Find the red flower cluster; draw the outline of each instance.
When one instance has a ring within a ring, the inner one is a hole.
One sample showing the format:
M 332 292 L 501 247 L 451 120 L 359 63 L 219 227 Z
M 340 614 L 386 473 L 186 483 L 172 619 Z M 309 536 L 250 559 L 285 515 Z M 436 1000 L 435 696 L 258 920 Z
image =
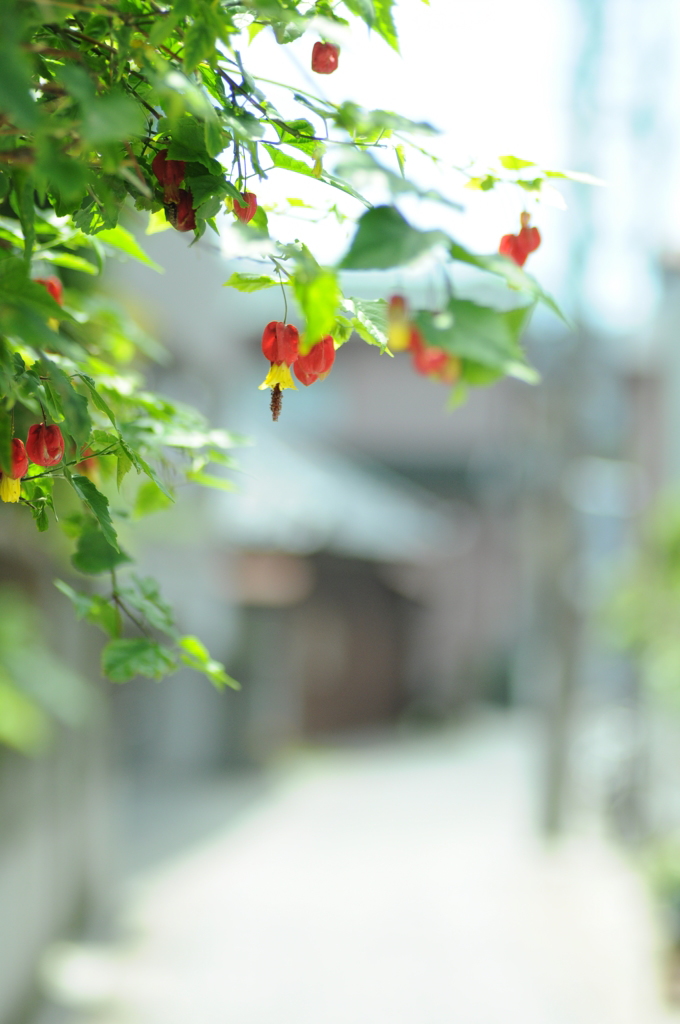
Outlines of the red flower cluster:
M 271 409 L 274 420 L 278 419 L 281 407 L 282 391 L 286 389 L 296 389 L 290 370 L 292 365 L 299 381 L 306 386 L 325 378 L 331 370 L 335 357 L 335 348 L 332 336 L 326 335 L 312 346 L 307 354 L 299 354 L 299 332 L 295 326 L 274 321 L 267 324 L 263 332 L 261 348 L 264 355 L 270 362 L 270 370 L 259 390 L 272 389 Z
M 537 228 L 530 226 L 530 214 L 523 212 L 520 217 L 521 227 L 517 235 L 510 234 L 504 235 L 501 239 L 499 247 L 499 253 L 508 257 L 522 268 L 529 254 L 535 251 L 541 245 L 541 237 Z
M 242 194 L 243 206 L 236 199 L 234 202 L 233 211 L 238 220 L 244 223 L 249 223 L 256 214 L 258 207 L 257 197 L 254 193 L 244 192 Z
M 9 473 L 0 470 L 0 501 L 15 503 L 19 501 L 21 488 L 21 478 L 27 473 L 29 460 L 37 465 L 46 467 L 53 466 L 60 462 L 64 453 L 64 441 L 59 426 L 41 423 L 32 425 L 29 429 L 26 445 L 18 438 L 12 439 L 12 448 L 11 467 Z
M 393 295 L 388 302 L 388 339 L 390 347 L 395 352 L 409 350 L 412 355 L 413 366 L 418 373 L 447 383 L 454 383 L 460 375 L 461 365 L 459 358 L 436 346 L 428 345 L 419 330 L 411 324 L 405 299 L 399 295 Z
M 185 162 L 180 160 L 172 160 L 167 158 L 168 149 L 158 152 L 152 163 L 152 171 L 159 182 L 163 187 L 163 195 L 166 217 L 170 224 L 178 230 L 184 232 L 194 230 L 196 226 L 195 213 L 192 194 L 189 190 L 179 188 L 180 183 L 185 179 Z
M 311 67 L 314 72 L 321 74 L 331 74 L 337 69 L 339 58 L 339 47 L 329 43 L 325 43 L 318 41 L 314 44 L 312 51 L 312 56 Z

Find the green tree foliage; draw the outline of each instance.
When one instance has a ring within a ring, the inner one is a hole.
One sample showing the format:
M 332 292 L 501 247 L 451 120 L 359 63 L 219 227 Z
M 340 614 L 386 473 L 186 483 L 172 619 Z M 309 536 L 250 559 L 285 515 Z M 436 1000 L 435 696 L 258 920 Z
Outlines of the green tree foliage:
M 404 194 L 452 206 L 450 200 L 405 178 L 405 154 L 413 135 L 433 134 L 434 128 L 388 111 L 365 109 L 353 102 L 334 103 L 291 87 L 289 100 L 298 113 L 284 118 L 247 66 L 247 43 L 265 29 L 283 46 L 307 33 L 333 40 L 336 29 L 364 23 L 397 50 L 391 0 L 345 0 L 339 3 L 297 0 L 5 0 L 0 6 L 0 466 L 7 479 L 12 471 L 13 438 L 25 439 L 31 424 L 58 425 L 65 442 L 64 457 L 54 465 L 30 465 L 21 483 L 20 504 L 43 532 L 58 522 L 73 544 L 72 565 L 82 574 L 111 580 L 95 594 L 60 585 L 80 617 L 98 624 L 109 638 L 103 654 L 103 672 L 120 683 L 138 674 L 158 678 L 184 664 L 206 674 L 215 685 L 234 684 L 197 638 L 182 635 L 154 582 L 129 574 L 130 558 L 119 544 L 115 513 L 125 502 L 117 491 L 128 474 L 138 478 L 133 510 L 140 515 L 172 502 L 177 481 L 228 487 L 230 483 L 209 467 L 229 465 L 234 436 L 211 428 L 197 412 L 146 390 L 133 364 L 137 353 L 154 356 L 154 346 L 114 303 L 87 285 L 109 255 L 121 254 L 150 263 L 125 223 L 125 210 L 145 211 L 156 228 L 168 221 L 187 232 L 187 244 L 208 230 L 218 232 L 221 216 L 231 211 L 234 229 L 260 244 L 268 264 L 261 274 L 235 273 L 226 284 L 246 292 L 279 285 L 290 290 L 304 316 L 301 352 L 330 332 L 338 347 L 353 333 L 386 351 L 390 341 L 385 301 L 362 301 L 342 294 L 340 271 L 400 267 L 434 250 L 444 267 L 462 263 L 496 276 L 515 298 L 508 313 L 452 297 L 445 310 L 420 310 L 413 318 L 426 343 L 456 358 L 457 385 L 487 383 L 507 373 L 531 378 L 518 338 L 536 302 L 549 300 L 531 277 L 505 257 L 476 255 L 442 231 L 423 231 L 408 222 L 395 205 Z M 352 241 L 337 266 L 322 266 L 304 244 L 283 244 L 269 236 L 266 213 L 262 208 L 245 224 L 243 193 L 281 170 L 323 183 L 364 203 Z M 351 181 L 367 169 L 381 178 L 393 202 L 373 208 Z M 181 180 L 168 188 L 151 165 L 164 150 L 167 160 L 182 162 Z M 45 281 L 62 275 L 64 294 Z

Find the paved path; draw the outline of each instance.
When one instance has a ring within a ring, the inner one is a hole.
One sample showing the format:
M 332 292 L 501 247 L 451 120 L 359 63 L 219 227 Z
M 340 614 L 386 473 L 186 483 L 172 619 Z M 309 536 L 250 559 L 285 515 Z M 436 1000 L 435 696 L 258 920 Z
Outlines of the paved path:
M 640 882 L 612 847 L 590 836 L 547 848 L 532 830 L 531 759 L 520 728 L 488 722 L 450 735 L 302 756 L 270 795 L 255 805 L 238 824 L 144 878 L 126 911 L 129 938 L 108 966 L 112 1002 L 86 1021 L 95 1024 L 658 1024 L 677 1019 L 665 1015 L 658 1001 L 651 922 Z

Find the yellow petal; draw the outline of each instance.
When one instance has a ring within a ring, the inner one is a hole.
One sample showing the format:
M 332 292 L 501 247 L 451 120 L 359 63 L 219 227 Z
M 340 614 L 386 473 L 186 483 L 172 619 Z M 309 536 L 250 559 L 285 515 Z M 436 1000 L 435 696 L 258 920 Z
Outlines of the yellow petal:
M 281 390 L 290 389 L 297 390 L 296 386 L 292 378 L 289 366 L 284 363 L 272 363 L 268 374 L 263 382 L 259 387 L 260 390 L 273 389 L 277 384 Z
M 391 350 L 395 352 L 404 351 L 410 347 L 411 329 L 409 323 L 407 322 L 394 322 L 388 325 L 388 343 Z
M 21 489 L 21 479 L 14 480 L 12 477 L 2 473 L 0 476 L 0 500 L 9 503 L 15 503 L 19 501 Z

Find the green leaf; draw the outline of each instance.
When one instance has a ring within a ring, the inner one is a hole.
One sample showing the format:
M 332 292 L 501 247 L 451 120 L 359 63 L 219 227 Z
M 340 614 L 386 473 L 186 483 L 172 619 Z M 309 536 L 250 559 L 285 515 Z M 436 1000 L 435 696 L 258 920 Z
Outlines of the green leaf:
M 39 258 L 58 266 L 77 271 L 90 275 L 98 275 L 99 269 L 95 264 L 77 255 L 65 252 L 54 252 L 43 250 L 39 254 Z
M 151 480 L 147 480 L 138 488 L 133 511 L 134 518 L 140 518 L 158 511 L 168 508 L 172 503 L 171 499 Z
M 35 242 L 35 216 L 34 193 L 34 182 L 24 171 L 16 174 L 16 191 L 17 205 L 24 238 L 24 259 L 29 263 Z
M 109 511 L 109 502 L 105 495 L 101 493 L 90 479 L 85 476 L 74 474 L 70 479 L 71 484 L 78 495 L 97 520 L 105 539 L 115 550 L 119 550 L 117 536 L 112 523 Z
M 392 48 L 399 52 L 399 47 L 396 29 L 392 15 L 393 0 L 373 0 L 376 15 L 374 25 L 376 30 Z
M 12 462 L 12 445 L 11 443 L 13 435 L 11 414 L 0 407 L 0 470 L 4 470 L 6 473 L 10 471 Z
M 109 543 L 99 527 L 93 523 L 87 523 L 78 537 L 76 547 L 76 551 L 71 558 L 71 562 L 76 569 L 85 574 L 92 575 L 111 570 L 122 564 L 128 563 L 132 560 L 122 551 L 118 550 Z
M 460 357 L 504 372 L 525 361 L 519 344 L 519 337 L 534 310 L 534 304 L 504 312 L 466 300 L 450 299 L 445 311 L 434 313 L 420 311 L 415 315 L 414 322 L 428 343 Z
M 197 470 L 193 470 L 186 473 L 186 478 L 194 483 L 211 488 L 228 492 L 233 492 L 236 488 L 233 481 Z
M 551 296 L 543 290 L 536 280 L 511 260 L 498 254 L 484 255 L 475 254 L 458 243 L 450 241 L 449 250 L 452 259 L 471 265 L 503 278 L 509 287 L 516 290 L 524 291 L 534 296 L 543 303 L 568 326 L 572 326 L 568 319 Z
M 244 274 L 234 272 L 224 286 L 228 286 L 233 287 L 242 292 L 252 292 L 278 285 L 279 283 L 276 279 L 262 275 Z
M 102 412 L 106 415 L 114 427 L 118 429 L 116 418 L 109 406 L 97 390 L 93 379 L 87 375 L 81 373 L 79 376 L 89 391 L 93 404 Z
M 128 95 L 116 89 L 103 95 L 94 97 L 85 104 L 81 131 L 84 137 L 92 144 L 98 146 L 125 141 L 143 132 L 145 119 L 142 107 Z
M 373 25 L 375 20 L 375 8 L 372 0 L 344 0 L 345 6 L 354 14 L 362 18 L 370 29 Z
M 150 258 L 142 249 L 132 234 L 120 225 L 98 232 L 96 238 L 115 249 L 139 261 L 159 273 L 164 273 L 163 268 Z
M 226 673 L 224 666 L 210 656 L 209 652 L 198 638 L 192 635 L 186 635 L 178 639 L 178 646 L 181 650 L 180 657 L 183 663 L 193 669 L 206 675 L 218 689 L 222 689 L 225 685 L 237 690 L 241 689 L 240 684 Z
M 536 166 L 535 162 L 531 161 L 527 161 L 512 155 L 499 156 L 499 161 L 504 168 L 510 170 L 520 170 L 524 168 Z
M 384 351 L 388 344 L 387 329 L 387 303 L 383 300 L 364 300 L 352 298 L 342 300 L 342 308 L 351 316 L 351 325 L 365 342 L 379 347 Z
M 184 45 L 184 67 L 187 72 L 193 72 L 201 61 L 212 56 L 215 48 L 215 36 L 212 25 L 205 18 L 197 16 L 185 34 Z
M 25 754 L 35 754 L 43 750 L 49 738 L 50 731 L 49 720 L 44 711 L 29 697 L 13 685 L 11 679 L 0 669 L 0 742 Z
M 366 212 L 359 221 L 357 229 L 349 250 L 341 262 L 340 267 L 344 269 L 384 269 L 409 263 L 436 246 L 450 243 L 450 239 L 441 231 L 421 231 L 412 227 L 393 206 L 380 206 Z
M 296 299 L 305 318 L 306 323 L 304 343 L 301 347 L 301 352 L 309 351 L 312 345 L 331 332 L 336 320 L 337 309 L 342 296 L 335 272 L 319 267 L 312 274 L 303 266 L 293 275 L 293 288 Z
M 110 641 L 104 648 L 102 654 L 102 673 L 113 682 L 124 683 L 139 675 L 158 679 L 176 670 L 176 659 L 173 653 L 168 647 L 145 638 L 136 639 L 118 639 Z
M 113 638 L 118 637 L 122 627 L 120 611 L 116 605 L 99 595 L 92 595 L 77 591 L 61 580 L 55 580 L 55 586 L 72 601 L 77 619 L 85 619 L 102 629 L 106 634 Z
M 172 636 L 176 634 L 173 611 L 169 604 L 162 599 L 160 595 L 158 585 L 155 580 L 149 577 L 140 578 L 133 575 L 132 580 L 133 585 L 120 590 L 120 594 L 126 604 L 130 606 L 135 610 L 153 627 Z
M 263 147 L 271 157 L 273 163 L 276 167 L 305 175 L 311 177 L 316 177 L 313 167 L 306 163 L 266 143 L 262 143 Z

